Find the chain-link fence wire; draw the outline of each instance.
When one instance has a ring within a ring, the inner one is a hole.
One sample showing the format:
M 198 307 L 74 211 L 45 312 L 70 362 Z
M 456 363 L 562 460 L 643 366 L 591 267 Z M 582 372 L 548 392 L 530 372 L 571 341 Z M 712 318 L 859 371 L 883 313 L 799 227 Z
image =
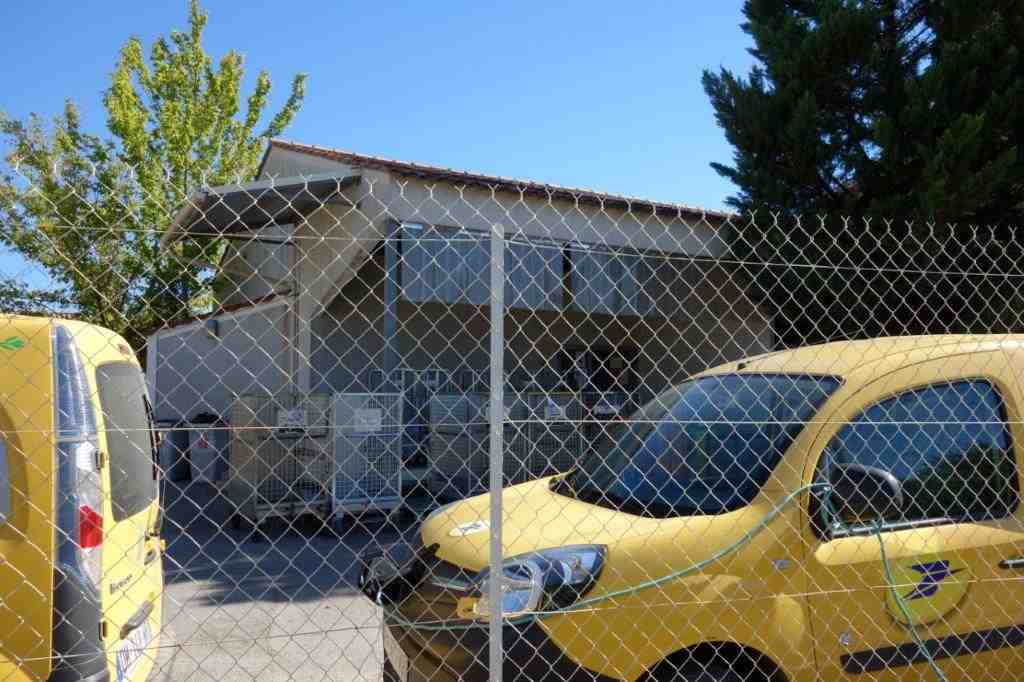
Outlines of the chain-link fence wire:
M 257 181 L 183 192 L 181 206 L 166 214 L 105 222 L 95 188 L 111 180 L 74 168 L 75 182 L 26 176 L 6 212 L 3 239 L 38 255 L 11 279 L 78 287 L 44 310 L 39 298 L 10 303 L 35 316 L 5 316 L 0 334 L 0 552 L 0 679 L 775 680 L 920 677 L 981 680 L 1018 679 L 1024 638 L 1024 532 L 1019 509 L 1023 349 L 1020 329 L 1021 246 L 1013 230 L 846 218 L 726 214 L 274 142 Z M 91 284 L 55 274 L 110 264 Z

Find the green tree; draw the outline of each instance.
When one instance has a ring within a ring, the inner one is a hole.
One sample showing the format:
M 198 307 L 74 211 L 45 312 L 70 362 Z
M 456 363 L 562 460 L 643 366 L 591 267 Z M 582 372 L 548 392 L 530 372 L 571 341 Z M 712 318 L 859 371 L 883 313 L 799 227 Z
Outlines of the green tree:
M 728 203 L 742 212 L 733 249 L 750 260 L 869 266 L 856 274 L 829 269 L 772 269 L 756 273 L 764 297 L 779 307 L 779 332 L 788 345 L 827 338 L 928 331 L 986 331 L 992 328 L 1019 326 L 1019 310 L 1011 322 L 991 301 L 1010 297 L 1017 280 L 981 276 L 970 281 L 911 275 L 920 270 L 991 273 L 1021 267 L 1019 244 L 1007 226 L 1019 225 L 1024 214 L 1024 55 L 1020 46 L 1024 20 L 1021 4 L 992 0 L 746 0 L 742 28 L 753 40 L 756 64 L 745 78 L 725 69 L 704 72 L 703 83 L 719 122 L 734 150 L 732 164 L 712 163 L 715 170 L 739 187 Z
M 67 311 L 120 332 L 139 349 L 148 330 L 191 314 L 190 304 L 207 290 L 213 273 L 209 265 L 222 247 L 214 240 L 186 239 L 163 253 L 158 242 L 180 204 L 201 187 L 250 180 L 267 140 L 283 132 L 303 104 L 306 75 L 294 76 L 290 93 L 282 108 L 263 123 L 271 89 L 269 73 L 259 72 L 253 91 L 243 100 L 244 59 L 234 50 L 224 55 L 216 66 L 201 44 L 207 16 L 196 0 L 189 4 L 189 29 L 155 41 L 147 56 L 140 40 L 132 37 L 122 48 L 103 100 L 108 116 L 109 137 L 84 133 L 76 107 L 69 101 L 50 127 L 38 114 L 21 121 L 0 114 L 0 134 L 7 146 L 6 167 L 0 177 L 0 242 L 46 272 L 54 286 L 49 291 L 17 291 L 16 283 L 5 282 L 4 300 L 21 301 L 25 310 L 42 303 L 61 305 Z

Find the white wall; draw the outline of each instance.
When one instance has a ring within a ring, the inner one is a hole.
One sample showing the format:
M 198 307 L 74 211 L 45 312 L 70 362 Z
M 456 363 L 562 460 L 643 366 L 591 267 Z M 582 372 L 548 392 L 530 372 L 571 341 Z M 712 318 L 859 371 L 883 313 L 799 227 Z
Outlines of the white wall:
M 444 182 L 380 174 L 371 178 L 364 174 L 364 183 L 372 181 L 372 191 L 368 188 L 361 206 L 364 215 L 373 216 L 385 213 L 400 221 L 445 225 L 488 231 L 495 223 L 501 223 L 510 236 L 519 233 L 523 235 L 614 246 L 627 246 L 693 255 L 716 256 L 724 253 L 726 242 L 722 230 L 708 221 L 674 216 L 655 215 L 638 209 L 634 212 L 559 199 L 552 199 L 475 187 L 460 187 Z
M 198 412 L 209 411 L 225 417 L 235 396 L 266 391 L 278 391 L 286 387 L 292 375 L 293 358 L 289 355 L 289 303 L 286 299 L 216 316 L 218 327 L 217 337 L 212 335 L 203 321 L 156 332 L 148 338 L 147 375 L 157 419 L 188 419 Z
M 273 147 L 267 157 L 258 180 L 289 178 L 295 176 L 307 176 L 315 174 L 336 172 L 342 176 L 351 174 L 349 167 L 339 162 L 278 147 Z

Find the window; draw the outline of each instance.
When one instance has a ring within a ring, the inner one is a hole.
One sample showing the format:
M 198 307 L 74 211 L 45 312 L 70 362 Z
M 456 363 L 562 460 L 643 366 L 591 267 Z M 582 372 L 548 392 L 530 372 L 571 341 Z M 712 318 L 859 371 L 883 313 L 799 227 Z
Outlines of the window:
M 569 252 L 572 261 L 571 284 L 574 308 L 584 312 L 614 315 L 630 315 L 645 316 L 656 312 L 655 300 L 653 294 L 659 287 L 651 258 L 638 251 L 625 249 L 613 249 L 609 247 L 577 245 Z
M 936 519 L 987 519 L 1005 517 L 1016 508 L 1018 501 L 1017 469 L 1001 396 L 989 381 L 965 380 L 934 385 L 900 394 L 871 406 L 842 428 L 827 447 L 823 464 L 859 464 L 883 469 L 897 478 L 902 485 L 904 500 L 903 509 L 885 520 L 894 522 Z
M 121 521 L 146 509 L 156 498 L 156 486 L 153 473 L 153 444 L 150 425 L 146 409 L 146 391 L 141 372 L 137 366 L 126 362 L 114 362 L 101 365 L 96 369 L 96 380 L 104 421 L 109 460 L 113 514 L 115 521 Z
M 490 300 L 490 243 L 488 235 L 482 232 L 445 227 L 404 224 L 402 236 L 401 281 L 403 298 L 412 302 L 461 303 L 475 305 L 488 305 Z M 519 235 L 507 241 L 505 262 L 506 276 L 505 304 L 510 308 L 560 310 L 563 304 L 562 279 L 562 252 L 555 242 L 538 239 L 526 241 Z

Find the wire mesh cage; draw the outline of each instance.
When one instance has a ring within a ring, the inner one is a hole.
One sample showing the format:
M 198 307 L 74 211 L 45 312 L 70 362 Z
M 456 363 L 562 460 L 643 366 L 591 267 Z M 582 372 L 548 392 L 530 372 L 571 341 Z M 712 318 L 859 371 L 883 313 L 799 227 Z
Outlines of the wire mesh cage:
M 534 477 L 566 472 L 576 465 L 583 453 L 584 435 L 584 404 L 579 395 L 572 393 L 535 393 L 527 396 L 528 414 L 527 438 L 529 450 L 526 460 L 529 473 Z
M 236 522 L 247 520 L 257 524 L 271 517 L 293 517 L 308 513 L 326 518 L 330 508 L 330 493 L 333 470 L 328 413 L 329 397 L 324 394 L 264 394 L 239 397 L 232 406 L 231 415 L 232 422 L 227 493 L 233 508 Z
M 598 454 L 610 448 L 617 434 L 616 425 L 622 423 L 637 408 L 627 391 L 589 391 L 580 393 L 584 417 L 582 423 L 583 455 Z
M 335 515 L 375 510 L 394 509 L 402 504 L 403 475 L 405 470 L 403 452 L 404 424 L 403 417 L 404 401 L 402 393 L 338 393 L 333 396 L 334 451 L 335 467 L 332 494 L 333 511 Z
M 434 396 L 430 403 L 430 459 L 428 465 L 428 479 L 431 492 L 443 499 L 457 499 L 482 493 L 487 489 L 490 469 L 490 395 L 482 393 L 453 393 Z M 503 477 L 508 483 L 529 480 L 532 474 L 529 464 L 529 443 L 522 426 L 527 414 L 527 404 L 524 396 L 507 392 L 504 396 L 503 431 L 504 454 L 503 459 Z

